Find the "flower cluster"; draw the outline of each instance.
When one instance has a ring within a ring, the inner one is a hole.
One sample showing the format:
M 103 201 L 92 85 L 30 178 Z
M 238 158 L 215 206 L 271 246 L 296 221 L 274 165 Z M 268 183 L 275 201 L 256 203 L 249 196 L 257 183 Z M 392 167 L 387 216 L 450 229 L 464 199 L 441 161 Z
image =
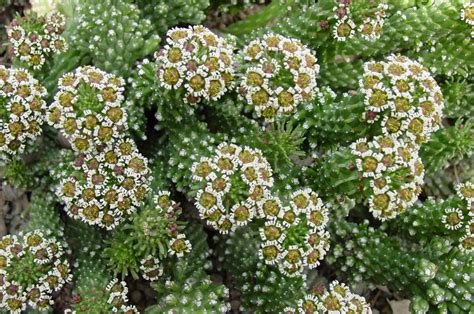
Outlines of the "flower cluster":
M 18 236 L 12 235 L 4 236 L 0 241 L 0 308 L 8 310 L 12 313 L 19 313 L 26 310 L 27 305 L 38 310 L 47 310 L 53 301 L 52 295 L 60 291 L 65 284 L 71 280 L 70 268 L 68 263 L 63 254 L 63 247 L 57 240 L 48 238 L 40 231 L 33 231 Z
M 319 66 L 314 53 L 297 39 L 291 39 L 275 34 L 266 34 L 263 38 L 251 41 L 243 50 L 243 55 L 245 72 L 240 82 L 239 91 L 240 96 L 250 104 L 254 106 L 258 116 L 263 118 L 267 121 L 273 121 L 276 116 L 294 112 L 299 103 L 311 100 L 316 92 L 316 77 L 319 72 Z
M 471 33 L 471 37 L 474 37 L 474 2 L 469 2 L 471 3 L 465 3 L 463 8 L 461 12 L 461 19 L 471 26 L 473 30 Z
M 424 167 L 419 157 L 420 145 L 429 140 L 431 133 L 439 129 L 444 105 L 442 92 L 437 83 L 430 74 L 422 65 L 403 56 L 397 55 L 390 55 L 386 61 L 376 62 L 368 62 L 364 64 L 364 74 L 360 84 L 364 96 L 365 108 L 364 117 L 371 124 L 376 124 L 381 135 L 375 137 L 370 141 L 363 137 L 351 145 L 352 152 L 356 157 L 357 169 L 363 178 L 368 178 L 370 187 L 369 209 L 377 218 L 384 220 L 393 218 L 413 205 L 421 191 L 424 177 Z
M 107 303 L 113 306 L 112 312 L 117 313 L 121 313 L 128 314 L 139 313 L 138 309 L 134 306 L 127 305 L 128 301 L 128 288 L 125 281 L 118 281 L 118 279 L 113 279 L 106 287 L 106 292 L 108 296 Z
M 46 95 L 46 89 L 24 69 L 10 69 L 0 65 L 0 162 L 7 160 L 22 153 L 28 143 L 33 142 L 41 132 L 41 125 L 44 120 L 46 108 L 46 103 L 43 99 Z
M 339 41 L 345 41 L 355 35 L 357 30 L 365 40 L 374 41 L 380 38 L 385 20 L 386 16 L 386 10 L 388 9 L 388 5 L 383 2 L 377 1 L 368 1 L 369 8 L 368 9 L 370 13 L 363 17 L 358 26 L 355 24 L 351 11 L 351 0 L 338 0 L 336 5 L 333 9 L 336 22 L 333 28 L 333 37 Z
M 156 60 L 158 67 L 158 81 L 161 87 L 170 90 L 176 90 L 178 94 L 186 103 L 195 104 L 204 99 L 208 101 L 221 99 L 222 95 L 233 87 L 234 74 L 233 65 L 233 47 L 228 44 L 224 39 L 219 37 L 203 26 L 191 26 L 187 28 L 174 28 L 168 31 L 166 43 L 165 47 L 155 54 Z
M 442 217 L 442 221 L 446 228 L 450 230 L 454 230 L 463 229 L 459 241 L 460 242 L 459 247 L 461 251 L 468 253 L 472 253 L 474 250 L 474 186 L 472 182 L 466 182 L 456 186 L 456 190 L 458 195 L 465 204 L 465 208 L 447 208 L 444 215 Z
M 365 96 L 366 113 L 365 117 L 369 123 L 380 122 L 380 126 L 384 135 L 389 135 L 415 142 L 419 144 L 426 142 L 430 137 L 431 133 L 438 130 L 444 106 L 442 93 L 440 88 L 429 72 L 419 63 L 399 55 L 390 55 L 385 62 L 368 62 L 364 64 L 364 75 L 360 82 L 362 91 Z
M 282 273 L 288 276 L 297 276 L 302 274 L 303 267 L 307 266 L 313 268 L 317 267 L 326 254 L 329 248 L 329 233 L 325 230 L 328 220 L 328 210 L 316 193 L 309 189 L 301 189 L 292 193 L 289 200 L 289 206 L 283 206 L 281 201 L 277 198 L 269 196 L 259 202 L 259 216 L 263 218 L 265 222 L 259 231 L 262 242 L 259 254 L 266 264 L 273 265 L 277 265 Z
M 91 225 L 97 225 L 108 230 L 115 228 L 124 218 L 134 212 L 141 204 L 149 189 L 149 171 L 147 159 L 139 153 L 132 140 L 121 140 L 112 147 L 108 147 L 98 152 L 78 156 L 72 166 L 71 173 L 64 172 L 60 175 L 63 177 L 58 188 L 58 194 L 65 203 L 67 212 L 72 218 L 79 219 Z
M 352 152 L 356 157 L 356 166 L 362 177 L 369 181 L 370 188 L 369 209 L 375 217 L 384 220 L 393 218 L 402 213 L 413 205 L 421 192 L 421 185 L 423 184 L 424 172 L 424 167 L 418 153 L 418 146 L 411 143 L 405 142 L 392 136 L 376 136 L 371 142 L 364 138 L 358 140 L 351 145 Z
M 218 146 L 212 158 L 203 157 L 197 162 L 192 165 L 193 180 L 199 184 L 198 190 L 195 197 L 196 206 L 199 210 L 201 218 L 205 219 L 207 223 L 216 229 L 221 233 L 225 234 L 239 226 L 243 226 L 247 224 L 255 217 L 259 201 L 265 198 L 273 184 L 272 169 L 260 150 L 247 147 L 241 147 L 223 142 Z
M 284 309 L 285 313 L 343 313 L 366 314 L 372 313 L 370 306 L 362 296 L 352 293 L 346 285 L 337 281 L 333 281 L 329 286 L 329 289 L 325 289 L 323 293 L 314 293 L 308 294 L 303 298 L 298 301 L 297 309 L 289 307 Z
M 125 110 L 122 106 L 124 85 L 124 79 L 107 73 L 91 66 L 78 67 L 74 72 L 65 74 L 59 81 L 59 90 L 56 95 L 47 115 L 47 120 L 50 125 L 62 131 L 71 144 L 73 149 L 80 152 L 90 152 L 97 146 L 110 143 L 121 137 L 127 127 L 127 115 Z
M 166 227 L 168 231 L 168 234 L 171 238 L 168 244 L 169 248 L 168 251 L 171 255 L 175 255 L 178 257 L 182 257 L 185 253 L 189 253 L 191 251 L 192 247 L 191 243 L 186 238 L 185 234 L 179 232 L 179 228 L 176 222 L 176 219 L 180 212 L 178 209 L 178 206 L 174 201 L 170 199 L 170 191 L 161 191 L 157 193 L 154 199 L 155 204 L 160 212 L 158 213 L 164 214 L 164 218 L 168 220 Z
M 65 18 L 62 14 L 55 12 L 51 12 L 44 16 L 39 17 L 35 14 L 13 20 L 7 31 L 9 40 L 13 47 L 14 54 L 22 61 L 35 70 L 40 70 L 46 60 L 54 54 L 59 54 L 67 50 L 67 45 L 64 39 L 61 35 L 64 29 L 65 22 Z

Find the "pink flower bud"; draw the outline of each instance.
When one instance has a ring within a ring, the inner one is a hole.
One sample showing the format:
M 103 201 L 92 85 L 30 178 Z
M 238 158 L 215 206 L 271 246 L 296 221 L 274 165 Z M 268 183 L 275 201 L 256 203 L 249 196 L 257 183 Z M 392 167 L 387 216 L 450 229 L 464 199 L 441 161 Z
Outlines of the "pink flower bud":
M 321 29 L 326 30 L 329 28 L 329 22 L 326 20 L 322 20 L 322 22 L 321 20 L 319 24 L 321 28 Z

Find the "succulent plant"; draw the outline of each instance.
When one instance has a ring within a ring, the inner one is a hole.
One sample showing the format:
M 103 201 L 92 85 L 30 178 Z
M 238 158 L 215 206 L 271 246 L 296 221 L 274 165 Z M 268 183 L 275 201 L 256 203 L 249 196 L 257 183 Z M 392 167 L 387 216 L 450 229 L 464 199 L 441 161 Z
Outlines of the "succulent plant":
M 473 109 L 474 91 L 474 3 L 469 0 L 318 0 L 231 1 L 225 0 L 103 0 L 31 1 L 31 7 L 22 0 L 0 2 L 0 23 L 9 24 L 4 41 L 8 47 L 0 66 L 0 191 L 8 192 L 8 184 L 22 190 L 30 203 L 21 214 L 19 228 L 11 222 L 20 207 L 15 201 L 1 196 L 0 243 L 0 311 L 23 312 L 49 311 L 71 313 L 221 313 L 230 312 L 281 313 L 358 313 L 385 312 L 384 299 L 407 299 L 411 313 L 473 313 L 474 162 Z M 247 11 L 248 4 L 260 3 Z

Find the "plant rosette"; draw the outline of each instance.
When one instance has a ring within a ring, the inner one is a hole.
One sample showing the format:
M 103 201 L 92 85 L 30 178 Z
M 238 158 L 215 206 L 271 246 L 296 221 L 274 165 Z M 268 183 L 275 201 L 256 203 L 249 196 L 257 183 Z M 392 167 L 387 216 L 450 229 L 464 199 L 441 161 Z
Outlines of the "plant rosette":
M 61 243 L 55 239 L 46 237 L 42 231 L 35 230 L 24 234 L 4 236 L 0 241 L 0 307 L 8 310 L 12 313 L 19 313 L 26 310 L 27 306 L 39 310 L 48 310 L 53 303 L 53 296 L 62 289 L 65 284 L 71 281 L 70 266 L 64 255 L 64 249 Z

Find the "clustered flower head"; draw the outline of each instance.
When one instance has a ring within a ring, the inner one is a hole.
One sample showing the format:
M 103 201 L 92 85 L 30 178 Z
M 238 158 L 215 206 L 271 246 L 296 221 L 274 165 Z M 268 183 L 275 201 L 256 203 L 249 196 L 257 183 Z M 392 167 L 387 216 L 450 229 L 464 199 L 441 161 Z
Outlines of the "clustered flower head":
M 474 37 L 474 2 L 468 2 L 470 3 L 465 3 L 463 8 L 461 12 L 461 19 L 471 26 L 472 28 L 471 37 Z
M 391 219 L 402 213 L 412 206 L 416 201 L 421 191 L 424 175 L 424 166 L 418 154 L 418 146 L 410 142 L 406 142 L 389 135 L 376 136 L 371 142 L 364 138 L 358 140 L 351 145 L 352 152 L 356 157 L 356 165 L 357 169 L 361 174 L 361 179 L 364 178 L 369 181 L 370 188 L 369 209 L 375 217 L 382 220 Z
M 314 97 L 317 90 L 316 79 L 319 69 L 315 55 L 309 48 L 296 39 L 288 38 L 275 34 L 266 34 L 263 38 L 251 41 L 243 50 L 244 68 L 245 72 L 242 77 L 239 88 L 239 94 L 245 101 L 254 106 L 257 115 L 269 122 L 273 121 L 275 117 L 294 112 L 300 103 L 309 101 Z
M 62 14 L 55 12 L 51 12 L 44 16 L 38 17 L 35 13 L 24 17 L 18 17 L 12 21 L 7 31 L 9 40 L 13 47 L 14 54 L 22 61 L 35 70 L 40 70 L 46 60 L 55 54 L 59 54 L 67 50 L 67 45 L 64 39 L 61 35 L 64 32 L 65 18 Z
M 41 133 L 41 125 L 43 122 L 46 109 L 46 103 L 43 99 L 46 95 L 46 90 L 29 72 L 24 69 L 11 69 L 0 65 L 0 163 L 10 159 L 24 152 L 27 145 L 35 140 Z
M 154 198 L 154 202 L 160 214 L 164 215 L 164 218 L 166 222 L 167 233 L 170 238 L 169 240 L 168 247 L 169 247 L 168 251 L 171 255 L 175 255 L 178 257 L 182 257 L 185 253 L 189 253 L 191 251 L 192 247 L 191 243 L 186 238 L 185 234 L 179 232 L 180 228 L 176 222 L 177 217 L 181 212 L 181 211 L 177 203 L 170 199 L 170 191 L 159 191 Z M 156 236 L 149 232 L 153 231 L 149 228 L 148 233 L 151 237 Z M 153 222 L 150 222 L 149 227 L 153 227 L 152 226 Z
M 357 169 L 363 178 L 369 178 L 370 189 L 369 208 L 376 218 L 384 220 L 393 218 L 413 205 L 421 191 L 424 175 L 424 167 L 419 157 L 420 145 L 429 140 L 431 133 L 439 129 L 444 105 L 441 91 L 437 83 L 426 69 L 422 65 L 403 56 L 397 55 L 390 55 L 386 61 L 376 62 L 367 62 L 364 66 L 364 75 L 360 81 L 360 85 L 365 98 L 366 111 L 363 116 L 370 123 L 377 123 L 382 134 L 369 141 L 364 137 L 351 144 L 352 152 L 356 157 Z
M 207 101 L 220 99 L 227 91 L 233 88 L 234 75 L 233 64 L 233 47 L 227 43 L 224 39 L 216 35 L 206 28 L 202 26 L 191 26 L 187 28 L 174 28 L 168 31 L 165 47 L 155 54 L 156 62 L 158 66 L 158 81 L 161 87 L 170 90 L 174 90 L 178 92 L 178 96 L 182 98 L 186 103 L 195 104 L 203 100 Z
M 66 171 L 61 174 L 62 179 L 58 189 L 58 194 L 65 203 L 65 209 L 72 218 L 81 220 L 91 225 L 97 225 L 108 230 L 115 228 L 120 222 L 136 210 L 142 203 L 149 189 L 149 174 L 148 161 L 138 151 L 133 141 L 129 140 L 123 140 L 96 153 L 90 153 L 78 156 L 72 166 L 70 174 Z
M 139 313 L 138 309 L 134 306 L 127 305 L 128 301 L 128 288 L 125 281 L 120 281 L 117 279 L 113 279 L 106 287 L 106 291 L 108 298 L 107 303 L 113 306 L 112 312 L 117 313 L 132 314 Z
M 444 105 L 441 89 L 426 68 L 419 63 L 401 55 L 390 55 L 386 61 L 376 62 L 368 62 L 364 64 L 364 75 L 360 82 L 362 91 L 365 96 L 366 113 L 365 117 L 369 123 L 379 122 L 383 134 L 415 142 L 421 144 L 429 140 L 431 133 L 439 129 Z
M 262 242 L 259 255 L 268 265 L 277 265 L 282 273 L 288 276 L 296 276 L 301 275 L 304 267 L 314 268 L 318 266 L 326 254 L 329 248 L 329 234 L 326 230 L 328 219 L 328 210 L 315 192 L 308 188 L 297 190 L 291 194 L 289 200 L 289 206 L 283 206 L 281 200 L 275 197 L 268 196 L 258 203 L 260 217 L 264 218 L 265 223 L 259 231 Z
M 70 142 L 73 149 L 80 152 L 91 152 L 97 146 L 108 144 L 122 137 L 127 128 L 127 114 L 122 105 L 124 98 L 122 94 L 124 90 L 124 80 L 118 77 L 91 66 L 78 67 L 74 72 L 65 74 L 59 81 L 59 90 L 56 95 L 47 115 L 47 120 L 50 125 L 60 130 Z
M 337 4 L 333 9 L 336 22 L 333 28 L 333 37 L 339 41 L 345 41 L 355 35 L 357 31 L 361 34 L 362 38 L 368 41 L 374 41 L 380 38 L 385 20 L 388 7 L 386 3 L 379 0 L 377 1 L 365 1 L 364 5 L 368 5 L 368 9 L 370 13 L 363 16 L 358 26 L 355 24 L 351 11 L 351 0 L 336 0 Z
M 462 229 L 461 235 L 459 241 L 459 247 L 462 252 L 471 253 L 474 251 L 474 234 L 473 236 L 474 228 L 474 184 L 471 182 L 466 182 L 457 185 L 456 188 L 457 193 L 465 205 L 465 207 L 459 208 L 447 208 L 444 215 L 442 217 L 442 222 L 448 230 L 458 230 Z
M 368 314 L 372 313 L 370 306 L 362 296 L 352 293 L 346 285 L 337 281 L 333 281 L 323 293 L 314 293 L 308 294 L 303 298 L 298 301 L 297 309 L 289 307 L 285 308 L 284 312 L 289 314 L 290 313 L 339 313 L 364 314 Z
M 68 263 L 64 256 L 62 245 L 55 239 L 46 237 L 41 231 L 34 231 L 23 234 L 4 236 L 0 241 L 0 308 L 10 311 L 12 313 L 19 313 L 25 310 L 27 306 L 39 310 L 47 310 L 52 303 L 53 294 L 59 292 L 65 284 L 71 280 L 70 268 Z
M 243 226 L 249 223 L 256 215 L 258 202 L 265 198 L 273 184 L 272 169 L 260 150 L 251 148 L 246 146 L 242 147 L 224 142 L 217 147 L 213 158 L 203 157 L 197 162 L 192 165 L 193 180 L 198 183 L 198 190 L 195 197 L 195 203 L 200 213 L 201 218 L 206 220 L 209 225 L 213 227 L 221 233 L 225 234 L 239 226 Z

